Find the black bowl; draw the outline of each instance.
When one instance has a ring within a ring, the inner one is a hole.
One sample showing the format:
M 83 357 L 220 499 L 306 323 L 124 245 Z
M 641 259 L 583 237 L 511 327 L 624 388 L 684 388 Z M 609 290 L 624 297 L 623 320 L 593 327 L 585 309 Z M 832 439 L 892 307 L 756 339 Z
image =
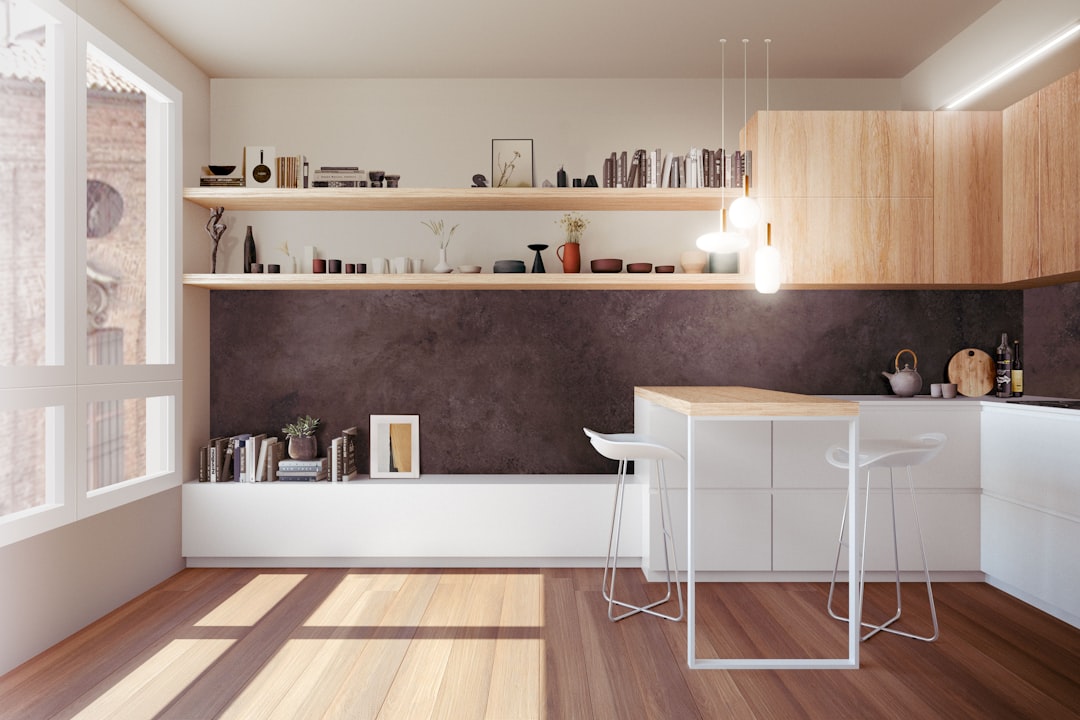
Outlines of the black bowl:
M 218 176 L 225 176 L 230 174 L 236 169 L 236 165 L 208 165 L 208 168 L 213 175 Z

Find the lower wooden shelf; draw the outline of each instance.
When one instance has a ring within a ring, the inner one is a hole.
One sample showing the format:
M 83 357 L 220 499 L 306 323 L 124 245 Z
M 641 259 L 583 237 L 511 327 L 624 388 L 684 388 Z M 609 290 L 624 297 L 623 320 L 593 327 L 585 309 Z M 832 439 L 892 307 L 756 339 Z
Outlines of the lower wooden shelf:
M 183 285 L 214 290 L 546 290 L 678 290 L 753 289 L 753 279 L 745 274 L 724 274 L 590 273 L 574 274 L 552 273 L 510 273 L 446 274 L 425 273 L 419 274 L 187 274 L 183 276 Z

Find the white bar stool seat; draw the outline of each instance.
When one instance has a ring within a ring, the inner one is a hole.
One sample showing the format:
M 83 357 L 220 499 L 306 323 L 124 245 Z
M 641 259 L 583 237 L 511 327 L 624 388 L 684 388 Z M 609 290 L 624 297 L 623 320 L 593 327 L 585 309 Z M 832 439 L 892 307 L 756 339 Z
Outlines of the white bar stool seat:
M 618 476 L 602 585 L 603 599 L 608 602 L 608 618 L 614 622 L 639 613 L 644 613 L 676 622 L 682 619 L 684 611 L 682 594 L 678 579 L 677 556 L 673 534 L 663 460 L 683 460 L 682 456 L 674 450 L 643 435 L 631 433 L 604 434 L 583 428 L 594 448 L 606 458 L 619 461 Z M 615 580 L 617 569 L 624 497 L 628 461 L 651 461 L 655 463 L 658 483 L 661 529 L 663 537 L 666 581 L 666 595 L 660 599 L 641 606 L 614 599 Z M 662 613 L 653 609 L 671 600 L 673 593 L 673 585 L 678 604 L 678 615 Z M 615 615 L 615 607 L 627 608 L 628 612 Z
M 892 618 L 877 624 L 862 621 L 862 626 L 872 630 L 862 637 L 863 642 L 879 632 L 886 632 L 914 639 L 931 642 L 937 639 L 939 630 L 930 577 L 917 509 L 911 467 L 929 462 L 940 452 L 946 441 L 946 435 L 939 433 L 926 433 L 903 439 L 872 439 L 860 440 L 859 447 L 858 468 L 867 470 L 866 503 L 863 519 L 862 556 L 859 572 L 860 603 L 862 602 L 865 574 L 866 542 L 872 467 L 889 467 L 890 504 L 892 513 L 893 547 L 897 609 Z M 902 606 L 893 470 L 899 467 L 906 467 L 916 531 L 920 549 L 932 623 L 932 634 L 924 636 L 901 631 L 891 627 L 901 616 Z M 841 553 L 844 546 L 848 504 L 845 500 L 837 552 L 828 598 L 828 611 L 831 617 L 847 622 L 848 618 L 838 615 L 833 608 L 833 598 Z M 826 460 L 834 467 L 849 469 L 850 457 L 846 445 L 834 445 L 826 451 Z

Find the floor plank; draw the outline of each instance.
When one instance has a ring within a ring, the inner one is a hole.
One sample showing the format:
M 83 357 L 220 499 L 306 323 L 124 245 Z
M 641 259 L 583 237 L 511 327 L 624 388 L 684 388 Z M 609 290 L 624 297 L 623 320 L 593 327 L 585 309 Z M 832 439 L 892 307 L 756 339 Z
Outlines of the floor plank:
M 942 636 L 930 644 L 882 633 L 862 645 L 859 671 L 691 671 L 686 664 L 686 625 L 641 615 L 611 624 L 600 591 L 600 569 L 487 570 L 323 569 L 282 570 L 188 569 L 0 678 L 0 720 L 58 720 L 66 718 L 347 718 L 354 720 L 446 717 L 454 720 L 744 718 L 1080 718 L 1080 631 L 981 583 L 939 583 L 934 586 Z M 818 657 L 846 654 L 846 625 L 826 615 L 827 584 L 819 583 L 699 584 L 699 655 L 761 653 Z M 920 632 L 929 624 L 928 606 L 918 583 L 905 586 L 904 624 Z M 661 585 L 644 583 L 639 572 L 620 572 L 616 592 L 634 603 L 663 593 Z M 867 609 L 888 613 L 894 601 L 889 584 L 875 583 L 867 586 Z

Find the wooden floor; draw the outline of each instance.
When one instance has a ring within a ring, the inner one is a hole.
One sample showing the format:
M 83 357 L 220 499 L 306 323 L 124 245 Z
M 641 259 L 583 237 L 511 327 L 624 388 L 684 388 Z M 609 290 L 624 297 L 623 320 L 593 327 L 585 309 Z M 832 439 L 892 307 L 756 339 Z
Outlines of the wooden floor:
M 694 718 L 1080 718 L 1080 632 L 983 584 L 936 584 L 941 639 L 931 644 L 882 635 L 863 644 L 860 670 L 766 671 L 690 671 L 686 665 L 686 625 L 640 615 L 612 625 L 598 591 L 601 571 L 590 569 L 449 571 L 188 569 L 0 679 L 0 718 L 290 718 L 496 718 L 597 718 L 686 720 Z M 824 614 L 826 587 L 820 584 L 723 584 L 699 585 L 699 653 L 845 656 L 845 626 Z M 916 632 L 928 626 L 925 598 L 906 585 L 904 624 Z M 634 600 L 659 589 L 642 583 L 639 572 L 623 572 L 619 592 Z M 867 592 L 867 617 L 890 609 L 889 585 L 872 585 Z

